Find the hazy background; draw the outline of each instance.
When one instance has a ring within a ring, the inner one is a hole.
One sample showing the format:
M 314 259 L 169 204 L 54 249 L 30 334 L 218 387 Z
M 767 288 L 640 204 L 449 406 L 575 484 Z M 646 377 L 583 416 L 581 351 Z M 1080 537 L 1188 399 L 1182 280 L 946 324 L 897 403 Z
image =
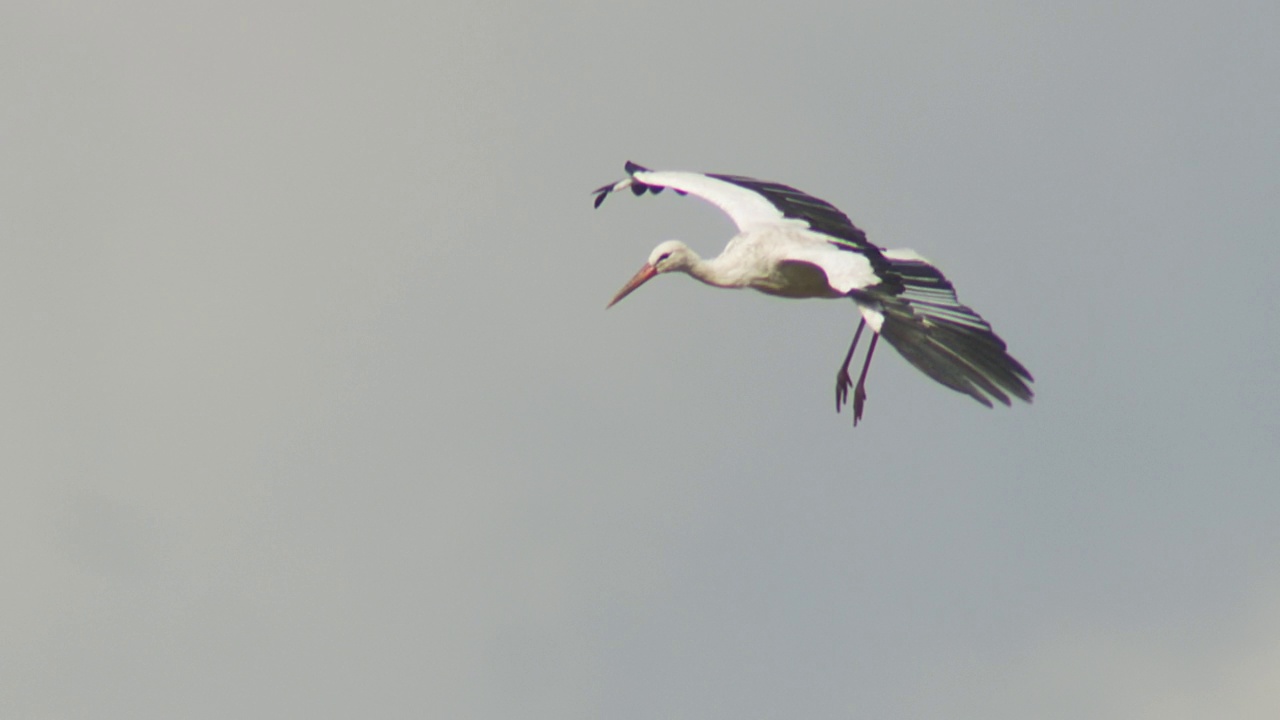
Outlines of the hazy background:
M 1280 717 L 1280 208 L 1280 7 L 1273 2 L 1081 2 L 585 3 L 17 2 L 0 11 L 0 716 L 7 718 L 1267 718 Z M 740 173 L 786 182 L 838 204 L 881 245 L 912 247 L 939 263 L 1037 377 L 1035 405 L 990 411 L 929 381 L 886 348 L 874 365 L 864 426 L 833 412 L 834 374 L 857 320 L 851 303 L 785 301 L 661 277 L 606 314 L 604 304 L 661 240 L 677 236 L 714 255 L 733 231 L 715 209 L 687 198 L 618 196 L 593 212 L 589 190 L 620 177 L 625 159 L 660 168 Z

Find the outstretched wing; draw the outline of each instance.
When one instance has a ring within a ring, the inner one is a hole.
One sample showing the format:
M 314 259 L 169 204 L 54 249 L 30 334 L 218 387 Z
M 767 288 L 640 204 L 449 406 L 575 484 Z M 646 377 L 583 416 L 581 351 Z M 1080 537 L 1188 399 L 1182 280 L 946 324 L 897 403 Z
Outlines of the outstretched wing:
M 646 192 L 657 194 L 667 187 L 682 195 L 689 194 L 711 203 L 727 214 L 741 232 L 756 230 L 767 225 L 796 225 L 824 235 L 834 243 L 859 252 L 879 254 L 880 249 L 868 241 L 865 233 L 853 224 L 845 214 L 829 203 L 786 185 L 741 176 L 674 171 L 653 171 L 628 161 L 624 167 L 629 177 L 595 190 L 595 207 L 599 206 L 610 193 L 628 188 L 638 197 Z
M 886 286 L 875 286 L 853 293 L 876 331 L 915 367 L 945 386 L 968 395 L 989 408 L 992 398 L 1006 405 L 1010 404 L 1010 395 L 1029 403 L 1034 395 L 1028 384 L 1034 380 L 1025 367 L 1008 353 L 1004 342 L 981 316 L 958 300 L 953 286 L 939 270 L 912 251 L 894 250 L 883 253 L 894 277 L 899 281 L 901 289 L 897 291 Z

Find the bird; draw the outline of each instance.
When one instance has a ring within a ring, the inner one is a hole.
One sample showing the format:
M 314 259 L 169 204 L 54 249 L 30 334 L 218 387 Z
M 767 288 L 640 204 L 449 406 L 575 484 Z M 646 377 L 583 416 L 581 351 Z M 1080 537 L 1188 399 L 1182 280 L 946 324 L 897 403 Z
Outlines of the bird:
M 670 190 L 707 201 L 728 215 L 738 230 L 718 257 L 705 260 L 678 239 L 657 244 L 642 267 L 610 300 L 609 309 L 657 275 L 681 272 L 705 284 L 721 288 L 748 288 L 783 298 L 851 299 L 859 312 L 859 323 L 837 375 L 835 404 L 837 413 L 848 403 L 851 386 L 853 426 L 861 422 L 866 400 L 866 378 L 877 343 L 882 336 L 904 359 L 933 380 L 990 408 L 995 400 L 1009 407 L 1012 398 L 1031 403 L 1033 375 L 1007 351 L 1006 344 L 980 315 L 958 300 L 954 287 L 939 269 L 913 250 L 883 248 L 868 241 L 867 234 L 831 203 L 784 184 L 735 175 L 676 171 L 654 171 L 628 160 L 624 166 L 627 177 L 594 190 L 596 209 L 609 195 L 629 188 L 636 197 Z M 872 334 L 856 386 L 848 371 L 860 339 L 868 326 Z

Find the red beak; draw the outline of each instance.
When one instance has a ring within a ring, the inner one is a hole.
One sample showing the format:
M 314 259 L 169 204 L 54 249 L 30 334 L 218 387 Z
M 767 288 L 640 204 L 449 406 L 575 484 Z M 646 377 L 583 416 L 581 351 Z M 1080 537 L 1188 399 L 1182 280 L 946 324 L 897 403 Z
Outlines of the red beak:
M 657 272 L 653 265 L 646 263 L 621 289 L 608 304 L 606 310 L 620 301 L 644 283 L 655 276 Z

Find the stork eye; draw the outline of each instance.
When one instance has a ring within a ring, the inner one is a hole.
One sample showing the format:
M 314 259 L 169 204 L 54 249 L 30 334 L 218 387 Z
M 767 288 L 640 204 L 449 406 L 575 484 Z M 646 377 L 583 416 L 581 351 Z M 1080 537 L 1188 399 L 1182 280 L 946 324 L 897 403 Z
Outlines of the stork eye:
M 663 252 L 657 259 L 654 264 L 656 265 L 662 263 L 670 257 L 671 253 L 669 252 Z

